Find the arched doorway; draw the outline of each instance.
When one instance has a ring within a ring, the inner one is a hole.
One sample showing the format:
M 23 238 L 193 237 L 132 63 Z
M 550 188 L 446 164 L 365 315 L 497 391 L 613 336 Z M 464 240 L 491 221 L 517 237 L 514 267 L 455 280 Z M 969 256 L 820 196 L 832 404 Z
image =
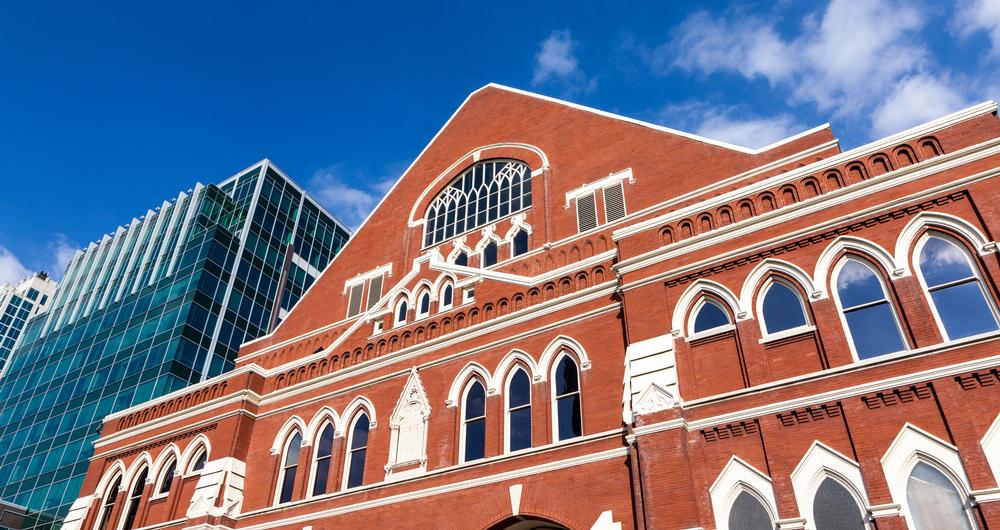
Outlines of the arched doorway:
M 515 516 L 504 520 L 490 527 L 488 530 L 570 530 L 563 526 L 544 519 L 527 516 Z

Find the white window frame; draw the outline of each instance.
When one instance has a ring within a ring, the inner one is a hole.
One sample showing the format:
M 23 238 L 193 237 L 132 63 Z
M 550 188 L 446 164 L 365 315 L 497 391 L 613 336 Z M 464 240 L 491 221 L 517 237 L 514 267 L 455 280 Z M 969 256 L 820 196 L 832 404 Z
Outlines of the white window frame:
M 164 460 L 159 470 L 158 474 L 154 479 L 153 489 L 149 499 L 152 500 L 167 497 L 172 489 L 162 494 L 160 491 L 164 481 L 168 480 L 173 481 L 174 477 L 180 474 L 181 470 L 179 469 L 180 459 L 176 453 Z M 168 478 L 166 473 L 172 461 L 174 465 L 174 470 Z
M 438 299 L 439 301 L 438 312 L 442 312 L 453 308 L 456 296 L 456 289 L 454 285 L 451 281 L 445 281 L 442 286 L 440 292 Z M 446 290 L 450 286 L 452 290 L 451 297 L 451 303 L 446 304 L 444 303 L 445 297 L 444 295 Z
M 431 307 L 434 300 L 430 289 L 425 288 L 418 292 L 416 299 L 416 305 L 414 309 L 415 314 L 414 321 L 417 321 L 429 317 L 432 311 Z M 426 311 L 421 311 L 421 303 L 424 296 L 427 297 L 428 302 Z
M 688 341 L 696 340 L 702 338 L 718 335 L 735 329 L 734 318 L 732 314 L 732 308 L 728 308 L 726 303 L 714 297 L 703 294 L 693 306 L 688 317 L 687 332 L 686 337 Z M 694 332 L 695 321 L 700 311 L 705 304 L 711 304 L 715 305 L 727 315 L 729 320 L 728 324 L 721 325 L 698 332 Z
M 408 320 L 407 320 L 409 312 L 409 298 L 407 295 L 403 295 L 398 297 L 393 307 L 393 328 L 401 327 L 407 324 Z M 407 309 L 404 313 L 403 319 L 398 319 L 400 307 L 404 303 L 407 305 Z
M 805 529 L 815 530 L 815 498 L 822 483 L 828 478 L 836 481 L 848 491 L 858 507 L 866 529 L 870 529 L 869 512 L 870 505 L 859 464 L 853 460 L 819 441 L 815 441 L 792 472 L 790 476 L 800 516 L 806 518 Z
M 532 425 L 533 428 L 534 410 L 534 402 L 532 389 L 533 383 L 533 378 L 530 370 L 519 363 L 515 362 L 508 371 L 504 384 L 504 393 L 503 397 L 504 403 L 504 430 L 503 434 L 504 444 L 504 454 L 517 453 L 529 450 L 533 448 L 535 444 L 533 429 L 531 433 L 532 443 L 526 448 L 515 451 L 511 451 L 510 446 L 511 437 L 510 428 L 511 424 L 510 415 L 511 410 L 509 398 L 510 398 L 510 386 L 515 375 L 519 371 L 523 371 L 528 379 L 529 385 L 529 399 L 527 407 L 531 411 Z
M 864 257 L 849 255 L 842 257 L 834 267 L 830 279 L 831 291 L 836 304 L 837 312 L 849 346 L 854 362 L 863 362 L 881 359 L 910 350 L 911 346 L 901 323 L 895 301 L 889 294 L 887 284 L 887 279 L 880 269 L 870 260 Z M 903 345 L 903 349 L 895 352 L 891 352 L 867 359 L 861 359 L 858 354 L 840 297 L 837 281 L 842 269 L 849 260 L 855 261 L 871 270 L 876 276 L 882 290 L 883 300 L 887 303 Z
M 468 463 L 465 458 L 466 438 L 466 420 L 465 416 L 467 405 L 467 397 L 473 386 L 477 381 L 481 386 L 484 393 L 484 413 L 482 419 L 484 422 L 484 430 L 487 422 L 488 412 L 487 408 L 488 388 L 488 383 L 475 376 L 471 376 L 464 385 L 460 400 L 459 414 L 460 428 L 459 459 L 458 460 L 460 464 Z M 486 451 L 486 439 L 484 436 L 484 457 L 479 459 L 468 462 L 476 462 L 487 458 Z
M 331 473 L 336 470 L 334 464 L 336 455 L 334 451 L 336 447 L 336 439 L 339 437 L 335 423 L 332 419 L 324 419 L 319 425 L 315 432 L 315 438 L 311 444 L 313 450 L 310 456 L 310 467 L 307 480 L 307 493 L 306 498 L 310 498 L 315 497 L 314 489 L 319 457 L 319 445 L 323 432 L 328 426 L 333 429 L 333 438 L 334 442 L 331 447 L 331 452 L 329 457 L 330 463 L 330 467 L 329 472 Z M 325 494 L 333 493 L 330 490 L 332 485 L 328 477 L 327 487 L 328 491 Z
M 363 414 L 369 418 L 369 439 L 365 446 L 366 454 L 365 462 L 367 466 L 368 457 L 367 451 L 370 445 L 370 438 L 372 427 L 372 416 L 366 409 L 362 407 L 354 413 L 352 420 L 349 424 L 349 429 L 347 433 L 345 448 L 345 454 L 342 474 L 341 489 L 343 491 L 360 488 L 364 486 L 363 475 L 361 485 L 349 488 L 348 485 L 352 461 L 352 448 L 355 426 Z
M 772 275 L 767 278 L 759 291 L 755 305 L 761 332 L 761 343 L 782 339 L 815 330 L 806 301 L 802 295 L 802 291 L 792 282 L 779 276 Z M 770 289 L 775 283 L 779 283 L 791 290 L 798 300 L 800 308 L 805 320 L 805 324 L 784 330 L 773 332 L 768 330 L 763 304 L 766 296 Z
M 278 477 L 273 494 L 273 506 L 278 506 L 292 502 L 294 502 L 294 486 L 293 484 L 292 498 L 284 503 L 280 502 L 280 495 L 286 471 L 286 459 L 293 440 L 297 433 L 300 437 L 298 458 L 295 465 L 296 469 L 296 475 L 300 475 L 298 471 L 301 466 L 302 448 L 306 442 L 305 434 L 298 428 L 292 429 L 287 432 L 282 446 L 282 450 L 279 454 L 278 466 L 279 470 Z
M 552 437 L 552 443 L 566 442 L 580 438 L 586 435 L 586 428 L 584 412 L 584 408 L 582 376 L 582 362 L 580 358 L 570 353 L 569 351 L 563 350 L 554 357 L 549 369 L 549 381 L 551 381 L 549 395 L 549 410 L 551 411 Z M 555 374 L 559 365 L 564 357 L 569 357 L 574 364 L 577 372 L 577 378 L 580 414 L 580 435 L 572 438 L 568 438 L 564 440 L 559 438 L 559 413 L 557 404 L 557 400 L 555 380 Z
M 715 523 L 718 530 L 729 530 L 728 520 L 733 504 L 740 494 L 745 491 L 756 498 L 768 512 L 773 524 L 779 519 L 771 478 L 738 457 L 734 455 L 724 467 L 716 480 L 709 489 Z
M 920 256 L 929 238 L 936 237 L 956 246 L 962 254 L 973 275 L 981 293 L 996 323 L 1000 326 L 1000 316 L 992 295 L 985 287 L 985 283 L 979 265 L 971 257 L 966 246 L 959 239 L 939 231 L 929 230 L 921 235 L 913 249 L 912 260 L 912 269 L 917 271 L 916 275 L 919 280 L 923 293 L 934 317 L 937 326 L 946 343 L 956 339 L 950 337 L 935 303 L 920 264 Z M 995 333 L 995 331 L 986 333 Z

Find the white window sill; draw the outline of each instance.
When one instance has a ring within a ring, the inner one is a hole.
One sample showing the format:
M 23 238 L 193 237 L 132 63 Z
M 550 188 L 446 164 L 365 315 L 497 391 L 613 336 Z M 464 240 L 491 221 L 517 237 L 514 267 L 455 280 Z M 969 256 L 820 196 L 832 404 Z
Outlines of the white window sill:
M 723 334 L 730 331 L 734 330 L 735 326 L 731 324 L 721 326 L 700 332 L 690 334 L 685 338 L 687 342 L 690 342 Z
M 766 344 L 782 340 L 783 339 L 814 332 L 817 329 L 812 325 L 802 325 L 804 326 L 799 326 L 778 332 L 766 335 L 759 340 L 759 344 Z

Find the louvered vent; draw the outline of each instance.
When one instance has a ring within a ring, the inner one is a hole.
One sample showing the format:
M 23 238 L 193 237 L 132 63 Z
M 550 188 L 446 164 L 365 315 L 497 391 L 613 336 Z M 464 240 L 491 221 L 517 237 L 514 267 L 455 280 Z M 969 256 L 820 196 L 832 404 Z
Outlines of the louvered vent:
M 621 181 L 616 184 L 603 189 L 605 207 L 606 219 L 608 223 L 618 220 L 626 216 L 623 185 Z
M 578 225 L 579 232 L 583 232 L 597 227 L 597 221 L 595 197 L 593 194 L 579 197 L 576 200 L 577 205 Z
M 351 287 L 349 295 L 348 317 L 352 317 L 357 315 L 360 313 L 363 293 L 364 283 L 362 282 Z
M 375 306 L 381 297 L 382 293 L 383 280 L 383 276 L 380 275 L 371 279 L 369 287 L 368 301 L 366 309 L 370 309 Z

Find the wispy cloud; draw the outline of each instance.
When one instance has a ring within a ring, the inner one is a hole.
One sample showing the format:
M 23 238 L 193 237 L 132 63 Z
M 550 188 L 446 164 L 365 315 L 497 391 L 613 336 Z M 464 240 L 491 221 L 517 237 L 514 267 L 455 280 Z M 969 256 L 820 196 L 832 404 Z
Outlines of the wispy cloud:
M 755 114 L 743 108 L 712 105 L 704 102 L 690 101 L 679 104 L 669 105 L 657 112 L 654 119 L 666 126 L 691 132 L 709 138 L 751 148 L 759 148 L 803 131 L 807 128 L 787 114 L 763 117 Z
M 991 44 L 989 55 L 995 59 L 1000 59 L 1000 0 L 967 0 L 958 2 L 958 8 L 951 24 L 954 32 L 962 37 L 968 37 L 980 31 L 984 31 L 988 34 Z
M 875 134 L 881 136 L 897 132 L 942 116 L 968 105 L 969 101 L 953 88 L 953 85 L 939 78 L 921 74 L 901 80 L 878 108 L 874 110 L 872 129 Z
M 53 241 L 48 245 L 48 249 L 52 256 L 51 268 L 48 272 L 53 279 L 58 280 L 62 277 L 79 247 L 74 242 L 73 244 L 65 234 L 57 233 Z
M 31 272 L 21 261 L 17 256 L 5 247 L 0 246 L 0 284 L 7 283 L 14 283 L 27 276 Z
M 596 79 L 588 77 L 581 68 L 574 49 L 579 45 L 573 40 L 571 30 L 565 29 L 552 32 L 541 44 L 535 59 L 535 66 L 532 81 L 533 86 L 555 85 L 568 94 L 593 91 L 596 87 Z
M 315 171 L 307 187 L 310 193 L 321 203 L 352 229 L 357 228 L 388 191 L 395 181 L 395 177 L 387 178 L 375 178 L 359 172 L 349 170 L 345 164 L 335 164 Z

